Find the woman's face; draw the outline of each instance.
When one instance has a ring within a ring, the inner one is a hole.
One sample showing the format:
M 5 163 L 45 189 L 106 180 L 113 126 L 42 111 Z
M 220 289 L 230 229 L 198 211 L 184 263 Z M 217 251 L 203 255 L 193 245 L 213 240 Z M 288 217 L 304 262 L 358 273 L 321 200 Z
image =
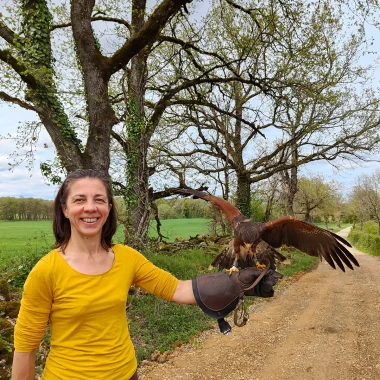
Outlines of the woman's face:
M 105 187 L 101 180 L 94 178 L 84 178 L 75 181 L 70 184 L 66 205 L 62 209 L 64 214 L 69 220 L 71 225 L 72 235 L 75 231 L 81 235 L 89 237 L 97 235 L 101 236 L 102 228 L 106 221 L 110 210 L 112 206 L 109 201 Z

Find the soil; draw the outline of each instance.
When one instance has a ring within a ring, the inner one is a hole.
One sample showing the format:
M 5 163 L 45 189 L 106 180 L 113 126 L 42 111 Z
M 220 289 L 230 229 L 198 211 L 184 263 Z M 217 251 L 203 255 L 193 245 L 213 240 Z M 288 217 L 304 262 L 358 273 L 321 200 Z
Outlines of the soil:
M 139 368 L 139 380 L 210 379 L 262 380 L 368 380 L 380 379 L 380 265 L 380 258 L 367 255 L 353 249 L 351 251 L 360 263 L 360 267 L 344 272 L 330 268 L 326 262 L 321 262 L 314 270 L 286 281 L 282 282 L 274 297 L 268 300 L 263 298 L 250 309 L 250 319 L 245 327 L 236 327 L 231 320 L 232 332 L 225 336 L 218 331 L 217 327 L 200 335 L 193 343 L 177 348 L 174 352 L 159 356 L 156 361 L 144 361 Z M 347 236 L 348 229 L 339 232 L 340 236 Z

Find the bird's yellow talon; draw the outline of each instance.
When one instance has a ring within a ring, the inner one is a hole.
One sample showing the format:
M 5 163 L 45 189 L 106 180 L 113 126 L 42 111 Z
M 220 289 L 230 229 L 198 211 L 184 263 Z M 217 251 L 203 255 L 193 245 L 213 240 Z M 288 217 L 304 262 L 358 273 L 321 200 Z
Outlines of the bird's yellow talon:
M 236 267 L 234 266 L 229 269 L 224 270 L 229 273 L 231 276 L 232 272 L 237 272 L 240 270 Z
M 265 269 L 266 267 L 266 265 L 264 264 L 262 264 L 257 261 L 256 263 L 256 267 L 259 269 Z

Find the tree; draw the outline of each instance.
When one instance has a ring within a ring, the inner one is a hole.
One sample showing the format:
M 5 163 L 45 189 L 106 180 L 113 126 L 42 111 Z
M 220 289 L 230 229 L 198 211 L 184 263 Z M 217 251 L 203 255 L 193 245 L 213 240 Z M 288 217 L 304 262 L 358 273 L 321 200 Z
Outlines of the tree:
M 146 207 L 147 189 L 146 140 L 141 136 L 151 133 L 143 123 L 143 113 L 144 80 L 146 73 L 145 64 L 148 50 L 157 40 L 162 29 L 174 15 L 191 0 L 162 0 L 152 9 L 148 8 L 145 0 L 132 0 L 130 5 L 102 3 L 96 6 L 94 1 L 80 0 L 71 3 L 71 7 L 67 10 L 65 5 L 49 7 L 45 0 L 34 1 L 24 0 L 7 9 L 13 17 L 1 16 L 0 23 L 1 48 L 0 53 L 0 69 L 5 77 L 13 79 L 6 82 L 5 91 L 0 91 L 0 99 L 35 112 L 54 143 L 57 152 L 58 166 L 68 172 L 80 168 L 95 168 L 108 172 L 110 168 L 111 157 L 110 153 L 112 129 L 120 122 L 124 122 L 127 136 L 125 140 L 119 140 L 128 156 L 126 171 L 127 185 L 125 196 L 135 226 L 143 223 L 142 236 L 147 232 Z M 109 54 L 105 53 L 95 26 L 96 22 L 111 25 L 116 29 L 121 25 L 125 28 L 123 40 L 118 40 L 119 46 Z M 121 78 L 129 79 L 124 94 L 126 98 L 123 117 L 114 106 L 115 98 L 111 90 L 111 83 Z M 38 125 L 31 124 L 22 131 L 24 143 L 34 144 L 38 139 Z M 41 163 L 42 172 L 54 183 L 60 182 L 60 177 L 51 163 Z M 61 46 L 70 46 L 76 58 L 75 63 L 70 66 L 70 54 L 64 50 L 64 57 L 59 55 Z M 70 116 L 83 109 L 85 113 L 80 115 L 79 121 L 74 121 Z M 121 7 L 128 9 L 131 15 L 129 22 L 121 16 L 125 14 Z M 56 41 L 66 35 L 69 28 L 73 37 L 62 41 Z M 75 67 L 79 70 L 82 81 L 78 81 L 78 76 Z
M 378 225 L 378 232 L 380 235 L 380 170 L 377 170 L 374 174 L 370 175 L 363 175 L 358 181 L 353 190 L 351 195 L 351 199 L 352 203 L 355 208 L 355 212 L 360 222 L 362 228 L 364 220 L 374 220 Z
M 317 175 L 310 178 L 302 177 L 299 180 L 299 188 L 295 198 L 296 213 L 304 215 L 305 221 L 312 222 L 313 220 L 313 215 L 322 214 L 327 224 L 329 213 L 326 217 L 326 211 L 331 205 L 331 200 L 334 199 L 335 189 L 331 183 L 330 184 L 325 182 L 322 176 Z
M 253 184 L 281 172 L 287 185 L 287 212 L 293 215 L 293 201 L 297 189 L 298 167 L 314 161 L 326 160 L 336 165 L 337 159 L 356 160 L 369 160 L 373 149 L 377 149 L 380 138 L 377 132 L 379 125 L 379 98 L 369 85 L 365 86 L 365 76 L 370 72 L 356 64 L 357 59 L 363 52 L 364 35 L 359 27 L 356 34 L 345 37 L 346 32 L 336 4 L 298 3 L 286 9 L 286 16 L 282 4 L 268 1 L 269 6 L 255 9 L 257 17 L 249 19 L 245 13 L 239 17 L 224 4 L 215 9 L 209 24 L 219 33 L 220 39 L 211 34 L 208 41 L 219 46 L 218 52 L 231 61 L 237 76 L 247 78 L 246 82 L 233 83 L 227 82 L 211 88 L 204 86 L 199 88 L 192 107 L 173 109 L 173 119 L 180 127 L 172 125 L 173 131 L 166 141 L 160 140 L 156 147 L 170 161 L 176 160 L 181 171 L 190 173 L 195 171 L 209 178 L 233 173 L 237 194 L 236 204 L 244 214 L 250 215 L 250 189 Z M 190 146 L 189 150 L 183 152 L 183 146 Z M 357 90 L 359 82 L 362 90 Z

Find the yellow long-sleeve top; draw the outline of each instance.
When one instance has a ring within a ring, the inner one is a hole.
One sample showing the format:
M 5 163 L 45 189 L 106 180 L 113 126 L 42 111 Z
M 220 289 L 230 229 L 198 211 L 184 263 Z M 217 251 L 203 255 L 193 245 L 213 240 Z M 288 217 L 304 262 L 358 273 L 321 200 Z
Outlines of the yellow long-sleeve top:
M 29 275 L 25 283 L 21 306 L 15 329 L 15 349 L 19 352 L 30 352 L 38 347 L 45 332 L 47 322 L 50 322 L 51 344 L 42 379 L 47 380 L 62 379 L 66 380 L 89 379 L 116 380 L 130 379 L 137 367 L 137 362 L 127 323 L 126 306 L 128 291 L 131 285 L 135 284 L 150 293 L 171 301 L 179 280 L 167 272 L 156 267 L 142 255 L 130 247 L 113 244 L 114 262 L 110 270 L 103 274 L 91 275 L 80 273 L 71 267 L 57 250 L 53 250 L 39 261 Z

